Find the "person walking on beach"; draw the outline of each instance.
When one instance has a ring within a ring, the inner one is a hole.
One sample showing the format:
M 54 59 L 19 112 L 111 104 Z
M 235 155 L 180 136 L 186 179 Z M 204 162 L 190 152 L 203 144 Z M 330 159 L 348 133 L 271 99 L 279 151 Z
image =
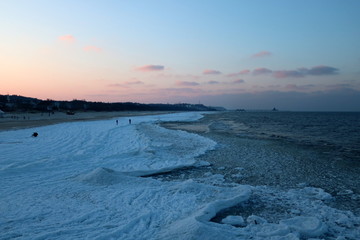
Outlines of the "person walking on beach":
M 129 124 L 131 124 L 131 119 L 129 119 Z
M 118 120 L 116 120 L 116 125 L 118 125 Z

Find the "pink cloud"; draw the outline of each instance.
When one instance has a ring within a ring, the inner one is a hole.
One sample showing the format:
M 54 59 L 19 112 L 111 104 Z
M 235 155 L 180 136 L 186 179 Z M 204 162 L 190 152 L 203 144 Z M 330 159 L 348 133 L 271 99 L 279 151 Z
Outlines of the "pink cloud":
M 272 70 L 265 68 L 256 68 L 258 69 L 254 69 L 252 73 L 254 74 L 252 75 L 260 75 L 269 74 L 273 72 Z
M 282 70 L 278 71 L 275 71 L 274 70 L 273 75 L 275 78 L 279 78 L 296 77 L 294 78 L 304 77 L 305 75 L 304 71 L 298 70 Z
M 221 72 L 217 70 L 213 70 L 207 69 L 208 70 L 204 70 L 203 73 L 203 74 L 208 75 L 217 75 L 221 74 Z
M 115 83 L 113 84 L 108 84 L 107 86 L 111 88 L 128 88 L 125 84 Z
M 239 72 L 239 73 L 243 75 L 250 73 L 250 70 L 246 69 Z
M 90 46 L 85 46 L 83 49 L 84 51 L 89 52 L 100 52 L 103 50 L 100 48 L 95 46 L 89 45 Z
M 212 84 L 212 85 L 221 83 L 217 81 L 208 81 L 208 84 Z
M 295 84 L 289 84 L 285 86 L 285 89 L 290 90 L 304 90 Z
M 259 52 L 253 55 L 252 57 L 256 58 L 263 57 L 271 56 L 273 54 L 271 52 L 267 51 L 263 51 Z
M 288 70 L 274 71 L 272 75 L 276 78 L 283 78 L 294 77 L 296 78 L 308 76 L 317 76 L 330 75 L 334 75 L 338 74 L 338 69 L 333 67 L 325 66 L 316 66 L 309 69 L 305 68 L 300 68 L 296 70 Z
M 244 70 L 243 70 L 237 73 L 228 74 L 227 77 L 236 77 L 241 75 L 245 75 L 250 73 L 250 70 L 246 69 Z
M 141 81 L 137 80 L 131 80 L 133 81 L 128 81 L 120 83 L 117 83 L 109 84 L 106 86 L 113 88 L 124 88 L 129 89 L 131 86 L 136 85 L 140 85 L 145 84 Z
M 236 80 L 235 80 L 231 83 L 238 84 L 246 82 L 242 79 L 238 79 Z
M 330 90 L 348 89 L 355 89 L 356 87 L 356 86 L 349 84 L 333 84 L 331 85 L 327 85 L 326 87 Z
M 160 71 L 164 70 L 164 66 L 160 65 L 143 65 L 145 66 L 137 67 L 136 69 L 137 71 L 144 72 Z
M 63 42 L 70 43 L 76 42 L 75 41 L 75 37 L 71 35 L 62 35 L 64 36 L 60 36 L 58 39 Z
M 316 86 L 311 84 L 299 86 L 295 84 L 289 84 L 285 86 L 286 91 L 287 90 L 298 91 L 306 91 Z
M 177 81 L 176 84 L 178 86 L 196 86 L 200 84 L 196 82 L 182 81 Z
M 179 80 L 181 79 L 188 80 L 198 80 L 202 77 L 196 75 L 186 74 L 168 74 L 160 73 L 156 76 L 167 79 L 172 78 Z
M 141 81 L 137 81 L 139 80 L 135 81 L 130 81 L 124 83 L 127 85 L 138 85 L 145 84 Z
M 331 75 L 338 74 L 338 72 L 339 70 L 333 67 L 326 66 L 320 65 L 322 66 L 317 66 L 313 67 L 307 71 L 307 74 L 310 75 Z

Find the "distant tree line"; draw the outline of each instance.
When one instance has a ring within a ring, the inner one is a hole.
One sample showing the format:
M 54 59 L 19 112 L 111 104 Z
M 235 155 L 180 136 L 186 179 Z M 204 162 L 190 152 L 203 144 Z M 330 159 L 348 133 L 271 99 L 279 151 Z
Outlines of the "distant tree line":
M 49 99 L 45 100 L 15 95 L 0 95 L 0 109 L 6 112 L 27 111 L 37 111 L 41 112 L 60 111 L 72 111 L 70 112 L 79 111 L 215 111 L 219 109 L 205 106 L 201 104 L 189 104 L 185 103 L 173 104 L 146 104 L 130 102 L 105 103 L 103 102 L 92 102 L 83 100 L 61 101 L 57 101 Z

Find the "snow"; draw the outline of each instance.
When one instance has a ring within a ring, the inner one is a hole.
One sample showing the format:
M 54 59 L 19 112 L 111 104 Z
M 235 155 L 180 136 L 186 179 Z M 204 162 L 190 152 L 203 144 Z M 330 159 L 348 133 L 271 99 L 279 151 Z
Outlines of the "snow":
M 228 216 L 222 220 L 222 223 L 227 224 L 229 224 L 235 226 L 246 226 L 245 222 L 243 218 L 244 217 L 238 216 L 228 215 L 230 216 Z
M 266 238 L 277 237 L 281 236 L 285 236 L 289 234 L 290 232 L 289 228 L 287 226 L 279 224 L 263 224 L 265 225 L 261 226 L 261 231 L 258 232 L 257 235 L 258 236 Z
M 305 187 L 302 191 L 303 194 L 315 199 L 322 200 L 331 200 L 332 198 L 332 196 L 328 193 L 327 193 L 322 189 L 321 188 Z
M 352 190 L 346 189 L 348 190 L 344 190 L 337 193 L 337 195 L 352 195 L 354 192 Z
M 263 224 L 267 223 L 267 220 L 261 217 L 254 215 L 252 215 L 247 218 L 247 222 L 250 224 L 255 224 L 255 225 L 259 224 Z
M 285 192 L 263 186 L 249 186 L 225 183 L 223 175 L 207 172 L 198 179 L 163 181 L 149 177 L 141 177 L 186 167 L 208 166 L 210 163 L 197 161 L 196 157 L 216 147 L 216 142 L 201 136 L 177 130 L 167 130 L 154 123 L 161 121 L 195 121 L 203 116 L 199 113 L 178 113 L 165 115 L 132 117 L 132 125 L 128 124 L 128 119 L 119 118 L 119 125 L 115 125 L 115 120 L 108 120 L 66 123 L 30 129 L 0 132 L 0 239 L 196 239 L 299 239 L 304 237 L 356 239 L 360 237 L 358 229 L 360 220 L 350 212 L 331 208 L 325 204 L 333 198 L 320 188 L 302 187 Z M 270 214 L 245 216 L 231 214 L 222 220 L 223 224 L 210 221 L 221 211 L 247 202 L 255 196 L 259 196 L 267 204 L 281 204 L 288 208 L 288 213 L 281 215 L 274 222 Z M 37 138 L 30 137 L 34 130 L 40 134 Z
M 327 230 L 327 226 L 321 221 L 318 218 L 314 217 L 307 217 L 299 216 L 293 218 L 280 221 L 280 223 L 285 225 L 289 227 L 290 229 L 294 230 L 299 233 L 302 237 L 318 237 L 325 233 Z

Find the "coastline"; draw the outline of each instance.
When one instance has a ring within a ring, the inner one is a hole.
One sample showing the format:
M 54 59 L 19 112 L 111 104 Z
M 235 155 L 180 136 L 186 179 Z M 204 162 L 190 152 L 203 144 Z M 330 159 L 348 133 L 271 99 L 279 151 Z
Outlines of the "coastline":
M 221 114 L 206 114 L 202 119 L 194 122 L 165 122 L 160 124 L 161 126 L 169 129 L 186 131 L 192 133 L 211 139 L 219 144 L 216 148 L 198 157 L 198 161 L 205 161 L 210 163 L 210 167 L 180 171 L 176 175 L 172 174 L 164 175 L 164 177 L 169 179 L 186 176 L 190 179 L 203 175 L 210 170 L 215 174 L 223 175 L 225 182 L 256 186 L 265 186 L 288 191 L 292 189 L 301 189 L 305 187 L 321 188 L 332 195 L 335 199 L 329 205 L 342 210 L 350 210 L 360 217 L 360 209 L 358 204 L 359 188 L 355 186 L 358 181 L 358 175 L 347 166 L 348 162 L 333 162 L 329 160 L 327 156 L 316 148 L 311 148 L 284 141 L 280 139 L 269 139 L 243 135 L 244 126 L 231 120 L 231 115 Z M 354 194 L 344 195 L 350 189 Z M 350 182 L 349 177 L 354 180 Z
M 99 236 L 109 238 L 107 226 L 115 225 L 117 234 L 130 231 L 136 236 L 146 231 L 146 238 L 157 236 L 168 239 L 177 234 L 182 240 L 184 231 L 189 226 L 195 226 L 189 236 L 199 237 L 199 232 L 219 232 L 221 237 L 228 227 L 224 224 L 232 224 L 228 239 L 241 235 L 250 240 L 260 232 L 266 236 L 272 236 L 272 229 L 281 230 L 274 238 L 283 238 L 283 234 L 300 236 L 296 229 L 288 230 L 283 223 L 294 222 L 296 226 L 315 222 L 318 229 L 314 237 L 321 236 L 333 239 L 344 236 L 350 239 L 358 239 L 357 227 L 360 219 L 352 209 L 345 211 L 338 207 L 334 198 L 322 189 L 306 184 L 291 186 L 285 189 L 278 185 L 292 179 L 282 176 L 278 169 L 284 169 L 278 155 L 274 155 L 276 144 L 267 145 L 272 141 L 244 139 L 233 134 L 237 123 L 224 114 L 207 114 L 196 122 L 176 114 L 162 118 L 176 121 L 174 126 L 197 130 L 197 134 L 188 134 L 182 131 L 170 131 L 159 128 L 156 124 L 162 124 L 158 116 L 144 117 L 145 124 L 126 124 L 127 118 L 120 118 L 121 126 L 117 127 L 114 123 L 116 119 L 109 120 L 110 124 L 105 124 L 89 121 L 86 128 L 80 126 L 84 123 L 62 124 L 44 129 L 43 137 L 36 139 L 29 137 L 19 142 L 23 131 L 5 131 L 0 133 L 9 141 L 4 142 L 2 150 L 3 159 L 1 168 L 5 177 L 2 195 L 6 217 L 10 215 L 4 235 L 10 238 L 19 234 L 24 237 L 37 235 L 56 238 L 59 231 L 64 232 L 65 237 L 71 238 L 75 230 L 79 236 Z M 211 164 L 194 165 L 190 155 L 190 167 L 175 168 L 171 166 L 183 166 L 191 151 L 206 154 L 200 155 L 196 154 L 197 159 Z M 174 169 L 170 171 L 148 176 L 142 176 L 144 166 L 155 170 Z M 215 148 L 212 140 L 210 149 L 208 140 L 194 135 L 211 136 L 218 143 Z M 226 222 L 231 216 L 243 219 L 241 227 L 233 221 Z M 217 223 L 213 228 L 203 221 Z M 135 224 L 139 220 L 150 224 Z M 198 151 L 203 147 L 209 150 L 205 152 Z M 37 216 L 38 221 L 26 216 Z M 55 222 L 58 231 L 52 231 Z M 60 215 L 65 221 L 58 221 Z M 22 151 L 18 152 L 19 146 L 23 147 Z M 42 209 L 50 209 L 45 214 Z M 121 174 L 132 172 L 137 174 Z M 338 223 L 339 215 L 342 220 Z M 186 225 L 180 224 L 184 220 Z
M 148 115 L 156 115 L 174 113 L 170 111 L 124 111 L 102 112 L 89 111 L 85 112 L 77 112 L 73 115 L 69 115 L 65 112 L 43 113 L 29 113 L 25 112 L 7 113 L 5 117 L 0 118 L 0 131 L 4 131 L 13 130 L 43 126 L 57 124 L 66 122 L 83 121 L 87 121 L 107 119 L 125 117 L 139 116 Z

